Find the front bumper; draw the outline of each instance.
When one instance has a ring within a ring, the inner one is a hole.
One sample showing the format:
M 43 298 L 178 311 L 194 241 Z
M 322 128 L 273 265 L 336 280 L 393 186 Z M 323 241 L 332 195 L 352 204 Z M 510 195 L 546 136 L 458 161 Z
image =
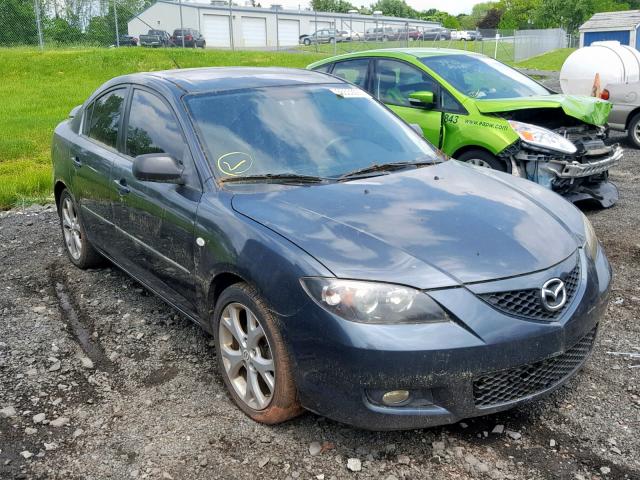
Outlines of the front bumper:
M 611 154 L 604 158 L 592 161 L 582 163 L 575 161 L 571 161 L 551 160 L 545 169 L 559 178 L 581 178 L 601 174 L 608 171 L 612 167 L 620 163 L 623 155 L 623 149 L 617 144 Z
M 484 290 L 533 282 L 540 285 L 576 260 L 575 256 L 546 271 L 512 279 L 432 292 L 431 296 L 450 312 L 454 321 L 448 323 L 411 325 L 366 325 L 349 322 L 333 317 L 314 304 L 293 318 L 282 320 L 298 328 L 286 332 L 296 366 L 296 379 L 302 404 L 308 409 L 327 417 L 362 428 L 377 430 L 411 429 L 453 423 L 465 418 L 501 411 L 545 395 L 562 385 L 578 371 L 589 355 L 599 321 L 605 310 L 611 274 L 609 264 L 601 252 L 594 263 L 580 250 L 581 282 L 570 305 L 557 321 L 531 321 L 504 314 L 478 298 Z M 376 392 L 407 389 L 418 399 L 403 406 L 389 407 L 377 401 Z

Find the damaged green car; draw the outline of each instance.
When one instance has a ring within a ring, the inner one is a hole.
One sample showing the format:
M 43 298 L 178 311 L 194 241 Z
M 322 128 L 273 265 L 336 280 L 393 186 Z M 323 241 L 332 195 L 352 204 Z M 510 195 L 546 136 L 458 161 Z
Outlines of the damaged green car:
M 333 57 L 311 64 L 308 68 L 338 76 L 359 86 L 384 103 L 408 123 L 418 125 L 426 138 L 449 156 L 478 166 L 496 169 L 529 179 L 553 190 L 572 201 L 595 200 L 603 207 L 609 207 L 618 201 L 618 190 L 608 179 L 609 169 L 622 159 L 622 148 L 618 145 L 608 145 L 606 124 L 611 107 L 611 103 L 592 97 L 579 97 L 556 94 L 534 80 L 504 64 L 486 56 L 457 50 L 416 48 L 412 49 L 388 49 L 360 52 Z

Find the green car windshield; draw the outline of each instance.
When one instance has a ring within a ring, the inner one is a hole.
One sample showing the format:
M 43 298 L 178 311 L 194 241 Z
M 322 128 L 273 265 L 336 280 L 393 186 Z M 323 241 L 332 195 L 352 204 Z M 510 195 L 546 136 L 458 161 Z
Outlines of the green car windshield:
M 550 93 L 547 89 L 530 78 L 511 68 L 491 58 L 468 55 L 444 55 L 421 58 L 422 63 L 432 70 L 461 93 L 471 98 L 484 99 L 497 99 L 549 95 Z
M 403 162 L 441 161 L 430 144 L 423 139 L 410 127 L 363 91 L 347 84 L 325 84 L 278 87 L 268 87 L 192 95 L 185 99 L 207 157 L 217 177 L 291 174 L 335 178 L 347 173 L 376 164 Z

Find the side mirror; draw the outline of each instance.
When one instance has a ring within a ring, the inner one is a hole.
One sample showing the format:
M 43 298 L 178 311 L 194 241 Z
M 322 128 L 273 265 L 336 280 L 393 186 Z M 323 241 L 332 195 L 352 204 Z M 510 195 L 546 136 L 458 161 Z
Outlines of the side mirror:
M 77 105 L 79 106 L 76 106 L 71 110 L 69 114 L 69 118 L 75 118 L 82 107 L 82 105 Z
M 175 158 L 163 153 L 154 153 L 136 156 L 134 160 L 132 170 L 134 177 L 140 180 L 145 181 L 163 183 L 184 184 L 183 174 L 184 168 Z
M 420 125 L 415 123 L 410 123 L 409 126 L 417 133 L 422 137 L 424 138 L 424 133 Z
M 429 108 L 433 107 L 434 101 L 434 93 L 430 91 L 418 91 L 409 95 L 409 100 L 412 106 L 420 107 L 425 108 Z

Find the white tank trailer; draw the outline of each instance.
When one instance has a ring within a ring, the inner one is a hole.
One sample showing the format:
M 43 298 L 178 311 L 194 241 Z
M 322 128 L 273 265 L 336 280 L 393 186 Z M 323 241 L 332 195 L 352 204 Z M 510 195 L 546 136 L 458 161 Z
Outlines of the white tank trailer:
M 579 49 L 572 53 L 563 64 L 560 75 L 560 83 L 563 93 L 573 95 L 588 95 L 597 96 L 613 103 L 613 108 L 610 114 L 608 124 L 612 130 L 627 131 L 630 144 L 640 149 L 640 52 L 634 48 L 614 41 L 595 42 L 590 46 Z

